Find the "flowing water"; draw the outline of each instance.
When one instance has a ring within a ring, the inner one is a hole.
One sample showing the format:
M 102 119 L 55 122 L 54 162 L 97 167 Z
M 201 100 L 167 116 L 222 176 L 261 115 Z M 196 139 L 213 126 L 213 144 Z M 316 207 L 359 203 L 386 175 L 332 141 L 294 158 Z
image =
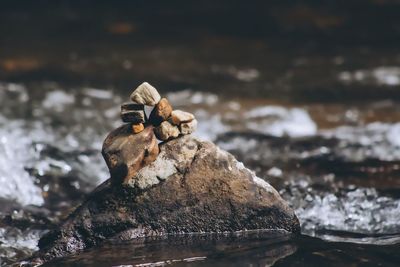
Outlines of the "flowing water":
M 128 100 L 131 88 L 146 80 L 160 89 L 174 107 L 193 112 L 200 123 L 195 135 L 214 142 L 233 154 L 248 167 L 273 185 L 295 210 L 303 230 L 299 238 L 269 232 L 232 233 L 230 235 L 197 234 L 119 243 L 108 242 L 99 248 L 47 264 L 47 266 L 398 266 L 400 262 L 400 53 L 395 46 L 390 28 L 397 18 L 389 9 L 393 7 L 374 3 L 374 5 L 366 5 L 362 11 L 373 14 L 375 4 L 388 11 L 387 21 L 378 25 L 386 30 L 381 32 L 373 25 L 368 29 L 380 37 L 380 42 L 371 42 L 370 35 L 364 34 L 364 25 L 352 24 L 355 28 L 345 28 L 351 18 L 340 12 L 322 18 L 311 10 L 286 9 L 289 5 L 273 10 L 286 16 L 283 23 L 282 17 L 274 17 L 282 33 L 295 34 L 291 29 L 301 26 L 304 19 L 321 30 L 318 41 L 306 31 L 285 39 L 271 38 L 262 39 L 253 31 L 237 26 L 241 35 L 232 37 L 227 26 L 208 32 L 200 27 L 197 20 L 188 20 L 188 26 L 172 23 L 174 27 L 166 29 L 170 37 L 159 35 L 159 21 L 172 15 L 189 19 L 193 10 L 187 5 L 182 8 L 189 14 L 161 12 L 155 22 L 140 17 L 147 25 L 109 16 L 99 28 L 93 26 L 94 18 L 85 13 L 89 8 L 84 5 L 85 17 L 67 4 L 55 8 L 57 14 L 35 11 L 33 14 L 12 6 L 2 12 L 2 22 L 12 22 L 11 27 L 0 23 L 0 31 L 7 36 L 0 48 L 0 266 L 7 266 L 37 251 L 37 241 L 44 232 L 54 228 L 87 194 L 108 177 L 107 168 L 100 154 L 102 142 L 109 131 L 120 125 L 119 104 Z M 330 43 L 326 36 L 347 37 L 354 32 L 353 43 L 340 42 Z M 21 36 L 33 37 L 28 51 Z M 343 31 L 337 32 L 332 27 L 343 24 Z M 70 31 L 63 31 L 63 23 L 68 23 Z M 92 12 L 104 13 L 102 5 Z M 54 26 L 43 22 L 54 18 Z M 96 31 L 80 29 L 83 24 Z M 149 33 L 162 37 L 144 38 Z M 33 26 L 27 26 L 26 21 L 36 21 Z M 150 8 L 142 5 L 138 12 Z M 239 12 L 241 5 L 235 7 L 234 12 Z

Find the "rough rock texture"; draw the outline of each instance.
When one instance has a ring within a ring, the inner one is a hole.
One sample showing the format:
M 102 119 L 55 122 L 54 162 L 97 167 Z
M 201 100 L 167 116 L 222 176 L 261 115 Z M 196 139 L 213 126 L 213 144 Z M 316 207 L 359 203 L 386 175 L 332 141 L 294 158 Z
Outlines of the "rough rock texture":
M 181 123 L 179 126 L 180 133 L 184 135 L 190 134 L 194 132 L 197 128 L 198 121 L 195 119 L 189 122 Z
M 136 174 L 138 170 L 156 159 L 159 151 L 158 143 L 153 131 L 155 129 L 151 126 L 148 126 L 141 132 L 137 134 L 133 134 L 132 129 L 130 124 L 126 124 L 116 129 L 109 134 L 103 143 L 102 154 L 110 171 L 111 179 L 117 183 L 125 183 Z
M 130 97 L 132 101 L 138 104 L 141 104 L 149 106 L 154 106 L 160 101 L 161 97 L 157 90 L 151 85 L 149 83 L 145 82 L 140 85 L 135 90 L 131 95 Z
M 172 107 L 169 102 L 166 98 L 162 98 L 158 104 L 155 107 L 151 113 L 149 117 L 149 121 L 154 125 L 158 125 L 162 123 L 160 122 L 166 121 L 170 116 L 172 111 Z
M 299 220 L 274 188 L 247 169 L 230 154 L 221 150 L 212 143 L 200 141 L 188 135 L 160 145 L 160 153 L 156 160 L 140 170 L 126 185 L 114 184 L 108 180 L 96 189 L 81 206 L 66 219 L 59 229 L 43 236 L 39 242 L 40 251 L 33 256 L 33 261 L 40 262 L 75 253 L 83 249 L 95 246 L 109 238 L 130 239 L 140 237 L 162 235 L 168 233 L 212 232 L 227 232 L 255 229 L 283 229 L 290 232 L 299 233 Z
M 174 138 L 178 137 L 180 133 L 179 129 L 177 126 L 173 125 L 167 121 L 165 121 L 161 123 L 161 125 L 155 128 L 155 134 L 157 138 L 164 141 Z

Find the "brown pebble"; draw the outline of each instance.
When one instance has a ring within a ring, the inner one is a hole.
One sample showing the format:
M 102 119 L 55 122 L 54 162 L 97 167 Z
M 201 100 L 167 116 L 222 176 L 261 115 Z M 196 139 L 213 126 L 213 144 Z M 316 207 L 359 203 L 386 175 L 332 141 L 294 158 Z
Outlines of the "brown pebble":
M 136 124 L 132 124 L 132 132 L 135 134 L 142 132 L 144 129 L 144 125 L 143 123 L 140 123 Z
M 150 123 L 157 126 L 161 124 L 162 122 L 167 120 L 170 116 L 172 111 L 172 107 L 169 102 L 166 98 L 162 98 L 159 102 L 155 107 L 151 113 L 149 119 Z

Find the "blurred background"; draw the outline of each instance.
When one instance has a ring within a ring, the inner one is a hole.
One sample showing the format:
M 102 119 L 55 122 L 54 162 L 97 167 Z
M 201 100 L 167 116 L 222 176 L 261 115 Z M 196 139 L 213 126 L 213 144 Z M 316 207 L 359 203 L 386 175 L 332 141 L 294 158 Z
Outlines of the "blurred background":
M 102 142 L 109 131 L 120 125 L 119 106 L 141 82 L 147 81 L 157 88 L 174 106 L 194 113 L 199 121 L 198 137 L 212 141 L 230 152 L 274 186 L 293 207 L 300 219 L 305 240 L 290 242 L 291 249 L 275 258 L 271 263 L 294 266 L 326 264 L 330 266 L 364 264 L 394 266 L 399 262 L 400 218 L 400 0 L 301 1 L 121 1 L 66 1 L 6 1 L 0 3 L 0 255 L 4 267 L 37 249 L 37 241 L 44 232 L 55 227 L 87 194 L 108 177 L 108 172 L 100 153 Z M 266 254 L 254 249 L 248 242 L 247 254 L 237 254 L 237 248 L 224 250 L 223 257 L 228 267 L 240 257 L 242 266 L 253 264 L 266 265 Z M 100 254 L 93 253 L 68 262 L 72 267 L 84 260 L 98 266 Z M 185 250 L 180 247 L 176 252 L 154 256 L 154 260 L 184 257 Z M 113 258 L 108 254 L 101 261 L 126 262 L 133 252 Z M 216 253 L 222 252 L 214 247 L 206 253 Z

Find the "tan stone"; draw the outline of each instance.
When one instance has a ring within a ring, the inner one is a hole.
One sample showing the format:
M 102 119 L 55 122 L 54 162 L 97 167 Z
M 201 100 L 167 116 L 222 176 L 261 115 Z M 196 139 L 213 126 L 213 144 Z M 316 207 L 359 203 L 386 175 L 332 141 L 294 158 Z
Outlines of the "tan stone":
M 169 102 L 166 98 L 162 98 L 159 102 L 155 107 L 151 113 L 149 119 L 150 123 L 154 125 L 158 125 L 167 120 L 170 116 L 172 111 L 172 107 Z
M 141 104 L 149 106 L 155 106 L 160 101 L 161 97 L 157 90 L 147 82 L 144 82 L 134 90 L 130 97 L 132 101 L 138 104 Z
M 198 123 L 196 119 L 193 120 L 189 122 L 187 122 L 181 123 L 179 127 L 180 131 L 181 134 L 185 135 L 193 133 L 197 128 L 197 125 Z
M 191 113 L 180 110 L 173 110 L 171 114 L 171 121 L 174 125 L 178 125 L 181 123 L 185 122 L 189 122 L 196 118 L 194 117 L 195 116 Z
M 155 132 L 156 137 L 160 140 L 164 141 L 169 140 L 173 138 L 175 138 L 179 136 L 180 132 L 178 127 L 173 125 L 167 121 L 165 121 L 161 123 L 160 126 L 156 127 L 154 132 Z
M 138 123 L 140 124 L 132 124 L 132 132 L 136 134 L 142 132 L 144 129 L 144 124 L 142 123 Z

